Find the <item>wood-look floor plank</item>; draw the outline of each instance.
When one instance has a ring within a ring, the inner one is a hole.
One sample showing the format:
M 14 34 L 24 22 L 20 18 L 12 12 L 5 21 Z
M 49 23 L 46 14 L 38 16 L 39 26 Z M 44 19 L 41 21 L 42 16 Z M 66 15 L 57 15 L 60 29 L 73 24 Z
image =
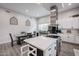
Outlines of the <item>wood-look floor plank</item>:
M 15 44 L 12 48 L 10 43 L 5 43 L 7 44 L 0 44 L 0 56 L 20 56 L 20 52 L 21 53 L 20 51 L 20 47 L 22 46 Z M 61 49 L 60 56 L 74 56 L 74 51 L 73 50 L 74 48 L 79 49 L 79 46 L 77 45 L 75 45 L 67 43 L 62 43 Z M 23 45 L 25 45 L 24 43 Z

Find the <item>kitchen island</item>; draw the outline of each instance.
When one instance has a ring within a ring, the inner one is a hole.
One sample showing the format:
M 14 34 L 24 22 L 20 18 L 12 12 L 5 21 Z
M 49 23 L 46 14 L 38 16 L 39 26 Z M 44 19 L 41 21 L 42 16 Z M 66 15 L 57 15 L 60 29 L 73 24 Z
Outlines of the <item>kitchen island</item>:
M 30 56 L 31 54 L 32 56 L 35 55 L 35 56 L 56 56 L 56 52 L 57 50 L 56 49 L 57 49 L 57 41 L 58 39 L 55 38 L 50 38 L 51 37 L 39 36 L 34 38 L 26 39 L 26 40 L 23 40 L 30 45 L 30 47 L 33 47 L 34 48 L 34 50 L 33 49 L 30 50 L 30 48 L 28 54 Z M 34 51 L 36 51 L 34 52 Z M 33 51 L 32 51 L 33 50 Z M 36 53 L 35 52 L 36 52 Z

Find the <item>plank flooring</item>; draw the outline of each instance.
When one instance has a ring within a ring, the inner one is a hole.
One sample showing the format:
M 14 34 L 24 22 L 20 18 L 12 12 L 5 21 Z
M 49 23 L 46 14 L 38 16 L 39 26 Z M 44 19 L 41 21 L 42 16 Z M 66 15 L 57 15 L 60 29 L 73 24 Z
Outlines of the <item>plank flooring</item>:
M 11 47 L 10 43 L 5 43 L 7 44 L 0 44 L 0 56 L 20 56 L 20 47 L 22 46 L 15 44 L 14 47 Z M 67 43 L 62 43 L 60 55 L 58 56 L 74 56 L 74 53 L 73 48 L 79 49 L 79 45 L 75 45 Z M 24 44 L 23 43 L 23 45 L 24 45 Z
M 72 44 L 64 42 L 63 41 L 61 48 L 60 56 L 74 56 L 74 52 L 73 49 L 76 48 L 74 49 L 79 49 L 79 45 Z

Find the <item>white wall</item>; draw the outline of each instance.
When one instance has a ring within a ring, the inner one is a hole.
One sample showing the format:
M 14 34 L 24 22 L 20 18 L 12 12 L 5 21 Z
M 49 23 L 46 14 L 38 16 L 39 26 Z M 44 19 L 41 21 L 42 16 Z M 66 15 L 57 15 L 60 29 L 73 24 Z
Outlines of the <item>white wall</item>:
M 50 22 L 50 17 L 48 16 L 43 17 L 38 19 L 38 24 L 45 24 Z
M 50 17 L 49 16 L 46 16 L 39 18 L 37 22 L 38 22 L 38 31 L 48 31 L 48 26 L 50 22 Z
M 10 42 L 9 32 L 10 34 L 10 32 L 14 34 L 18 33 L 22 31 L 31 32 L 36 31 L 37 26 L 36 21 L 36 19 L 25 16 L 18 13 L 12 11 L 9 13 L 5 12 L 5 9 L 0 8 L 0 44 L 3 43 Z M 18 25 L 10 25 L 10 18 L 12 17 L 15 16 L 18 20 Z M 25 22 L 28 18 L 31 22 L 31 26 L 29 27 L 25 26 Z

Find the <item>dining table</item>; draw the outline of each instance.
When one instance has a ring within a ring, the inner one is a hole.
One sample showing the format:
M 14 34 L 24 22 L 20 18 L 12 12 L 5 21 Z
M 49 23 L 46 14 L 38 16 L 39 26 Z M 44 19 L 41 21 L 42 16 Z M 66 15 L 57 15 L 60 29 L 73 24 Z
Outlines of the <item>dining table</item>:
M 34 36 L 34 34 L 29 35 L 29 34 L 24 35 L 26 34 L 17 34 L 15 35 L 17 39 L 17 44 L 20 45 L 21 45 L 23 40 L 30 38 L 33 38 Z

